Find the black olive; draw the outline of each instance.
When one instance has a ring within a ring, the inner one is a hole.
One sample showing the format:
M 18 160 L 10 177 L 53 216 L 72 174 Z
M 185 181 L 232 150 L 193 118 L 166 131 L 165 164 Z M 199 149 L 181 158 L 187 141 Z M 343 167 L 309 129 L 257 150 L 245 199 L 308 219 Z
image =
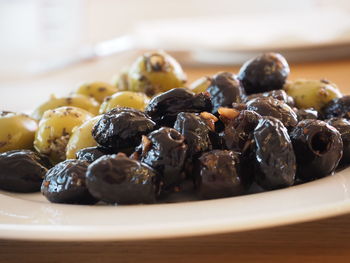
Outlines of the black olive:
M 342 157 L 340 161 L 341 164 L 349 164 L 350 162 L 350 121 L 344 118 L 331 118 L 333 119 L 326 120 L 326 122 L 338 130 L 338 131 L 341 135 L 341 137 L 343 144 L 343 153 Z
M 195 183 L 198 194 L 202 199 L 210 199 L 227 197 L 240 195 L 244 193 L 245 187 L 242 179 L 240 175 L 239 167 L 240 163 L 238 154 L 232 151 L 222 150 L 213 150 L 202 155 L 197 161 L 195 171 Z
M 255 144 L 254 146 L 255 158 L 254 162 L 255 180 L 257 184 L 267 190 L 276 189 L 293 185 L 295 177 L 296 165 L 296 159 L 291 141 L 287 130 L 284 126 L 281 121 L 273 117 L 262 117 L 254 131 L 254 140 Z
M 305 109 L 296 109 L 296 113 L 298 118 L 298 121 L 301 121 L 307 119 L 318 119 L 318 111 L 312 108 L 309 108 Z
M 176 129 L 165 127 L 163 127 L 143 137 L 141 145 L 137 148 L 137 152 L 132 157 L 139 159 L 144 163 L 148 165 L 158 172 L 161 178 L 162 189 L 169 190 L 179 184 L 185 179 L 184 166 L 188 148 L 185 143 L 185 139 Z
M 145 110 L 146 113 L 160 126 L 164 126 L 173 127 L 175 121 L 178 113 L 183 112 L 188 112 L 199 113 L 204 111 L 211 112 L 212 108 L 210 97 L 209 93 L 204 93 L 196 94 L 192 92 L 187 89 L 181 88 L 176 88 L 163 93 L 158 95 L 153 98 L 149 103 Z
M 120 153 L 116 155 L 109 155 L 103 156 L 88 166 L 86 180 L 87 186 L 92 195 L 98 199 L 110 204 L 129 204 L 150 203 L 154 203 L 156 199 L 156 193 L 158 188 L 157 184 L 157 176 L 154 170 L 138 161 L 130 159 L 125 155 Z
M 187 113 L 183 112 L 178 114 L 177 118 L 174 125 L 174 129 L 175 129 L 184 136 L 186 144 L 188 145 L 187 156 L 191 159 L 201 153 L 207 151 L 212 150 L 212 144 L 210 138 L 210 129 L 203 119 L 197 114 L 193 113 Z
M 265 53 L 244 63 L 239 72 L 238 77 L 247 94 L 259 93 L 268 91 L 273 90 L 282 89 L 288 76 L 290 72 L 289 66 L 285 58 L 281 55 L 277 53 Z
M 207 89 L 207 92 L 211 95 L 211 99 L 213 106 L 212 114 L 217 114 L 218 108 L 221 107 L 231 107 L 232 103 L 240 103 L 242 98 L 245 94 L 244 90 L 241 86 L 240 82 L 234 74 L 228 72 L 224 72 L 213 76 L 211 83 Z
M 95 125 L 92 130 L 92 134 L 98 144 L 106 148 L 110 148 L 114 152 L 124 152 L 128 154 L 132 153 L 133 149 L 141 142 L 141 136 L 150 133 L 155 127 L 155 123 L 144 113 L 138 110 L 124 107 L 118 107 L 104 114 L 100 120 Z
M 274 117 L 278 119 L 289 129 L 296 126 L 298 122 L 296 114 L 291 107 L 290 107 L 285 103 L 279 100 L 275 99 L 271 97 L 267 97 L 265 98 L 256 98 L 251 100 L 247 102 L 247 110 L 254 111 L 258 113 L 262 116 L 270 116 Z
M 340 98 L 336 98 L 331 101 L 322 109 L 323 117 L 324 119 L 328 119 L 336 117 L 350 119 L 350 95 L 348 95 Z
M 40 191 L 40 187 L 43 179 L 47 171 L 47 169 L 51 167 L 49 160 L 45 157 L 37 153 L 30 150 L 15 150 L 6 152 L 0 154 L 0 189 L 9 191 L 18 192 L 35 192 Z
M 201 153 L 212 150 L 214 147 L 219 148 L 221 147 L 221 139 L 215 131 L 215 123 L 217 119 L 214 115 L 204 112 L 200 114 L 190 113 L 179 113 L 175 122 L 174 127 L 179 132 L 184 136 L 186 144 L 188 145 L 187 156 L 185 164 L 185 170 L 188 178 L 193 178 L 193 161 L 198 158 Z
M 102 156 L 110 154 L 114 154 L 113 153 L 109 148 L 105 148 L 100 146 L 96 146 L 92 147 L 89 147 L 79 150 L 76 154 L 77 159 L 89 162 L 90 163 L 94 162 L 96 160 Z
M 297 178 L 303 181 L 308 181 L 329 175 L 334 172 L 342 156 L 342 151 L 343 145 L 340 134 L 336 129 L 325 122 L 318 120 L 309 119 L 299 122 L 290 134 L 297 161 Z
M 220 118 L 225 122 L 225 127 L 224 131 L 220 135 L 222 136 L 224 143 L 226 149 L 237 151 L 241 153 L 247 141 L 252 134 L 259 121 L 262 117 L 257 112 L 246 110 L 242 110 L 237 116 L 232 118 L 228 115 L 225 116 L 225 112 L 226 111 L 221 112 Z M 230 110 L 235 110 L 233 109 L 227 109 L 226 112 Z
M 45 177 L 41 187 L 41 191 L 44 196 L 51 202 L 56 203 L 79 204 L 93 204 L 97 202 L 97 201 L 89 192 L 86 186 L 86 173 L 89 163 L 85 161 L 80 160 L 70 159 L 59 163 L 48 171 Z
M 274 90 L 266 92 L 252 94 L 250 95 L 245 97 L 243 100 L 245 103 L 255 98 L 262 97 L 272 97 L 272 98 L 280 100 L 284 102 L 291 107 L 294 107 L 295 103 L 293 97 L 289 96 L 284 90 Z

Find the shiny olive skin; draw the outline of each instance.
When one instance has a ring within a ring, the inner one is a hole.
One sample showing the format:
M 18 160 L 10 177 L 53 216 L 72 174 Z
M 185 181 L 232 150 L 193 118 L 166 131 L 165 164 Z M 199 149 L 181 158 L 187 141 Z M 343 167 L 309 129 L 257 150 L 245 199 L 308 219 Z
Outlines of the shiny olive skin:
M 342 94 L 336 85 L 326 80 L 313 80 L 297 79 L 299 80 L 291 81 L 287 82 L 283 89 L 288 93 L 288 95 L 293 97 L 295 102 L 295 106 L 299 108 L 313 108 L 319 111 L 329 102 L 333 99 L 342 97 Z
M 107 155 L 98 159 L 89 166 L 86 177 L 87 186 L 92 195 L 98 199 L 111 204 L 129 204 L 152 203 L 156 202 L 156 196 L 158 189 L 158 181 L 156 172 L 153 169 L 142 163 L 131 159 L 122 154 L 116 155 Z
M 223 132 L 219 135 L 223 138 L 225 148 L 229 150 L 237 151 L 242 152 L 244 147 L 248 140 L 253 134 L 254 129 L 255 129 L 259 122 L 263 118 L 259 114 L 253 111 L 244 110 L 238 113 L 240 114 L 237 117 L 230 119 L 226 117 L 224 119 L 224 123 L 225 127 Z
M 274 90 L 270 91 L 261 93 L 257 93 L 249 95 L 243 98 L 243 102 L 245 103 L 249 101 L 250 100 L 260 97 L 272 97 L 272 98 L 280 100 L 284 102 L 291 107 L 295 107 L 295 103 L 293 97 L 289 96 L 284 90 Z
M 247 102 L 247 110 L 254 111 L 258 113 L 262 116 L 270 116 L 274 117 L 278 119 L 289 129 L 297 125 L 298 121 L 296 113 L 294 112 L 292 108 L 282 101 L 275 99 L 271 97 L 264 98 L 256 98 L 251 100 Z
M 24 114 L 17 113 L 5 111 L 0 111 L 0 153 L 12 150 L 23 149 L 32 149 L 35 133 L 38 127 L 37 121 L 28 116 Z
M 80 108 L 72 107 L 61 107 L 53 110 L 49 110 L 45 112 L 42 119 L 40 120 L 38 129 L 35 135 L 34 148 L 40 153 L 48 156 L 51 161 L 55 163 L 62 161 L 66 159 L 66 147 L 74 128 L 80 126 L 85 122 L 93 117 L 90 113 Z
M 334 99 L 327 104 L 322 110 L 322 115 L 324 119 L 337 118 L 343 118 L 350 119 L 350 95 L 347 95 L 340 98 L 338 98 Z
M 95 99 L 97 102 L 102 103 L 105 98 L 112 95 L 119 90 L 114 85 L 104 82 L 93 82 L 91 83 L 87 83 L 80 86 L 74 93 L 79 94 L 87 96 Z
M 210 97 L 209 93 L 204 93 L 196 94 L 192 92 L 187 89 L 180 88 L 176 88 L 168 91 L 159 95 L 154 97 L 149 103 L 144 111 L 160 126 L 164 126 L 173 127 L 175 121 L 177 116 L 181 112 L 188 112 L 199 113 L 204 111 L 211 112 L 212 108 Z
M 73 130 L 66 147 L 66 158 L 69 159 L 75 159 L 77 151 L 84 148 L 89 147 L 95 146 L 98 144 L 95 140 L 92 135 L 92 129 L 96 123 L 100 120 L 102 116 L 100 115 L 95 117 L 88 120 L 79 126 L 73 129 Z
M 205 76 L 198 79 L 192 83 L 191 84 L 188 88 L 193 92 L 197 94 L 203 92 L 205 92 L 209 86 L 210 86 L 212 81 L 211 77 Z
M 34 119 L 40 120 L 43 116 L 46 111 L 65 106 L 75 107 L 83 109 L 89 112 L 93 115 L 97 115 L 99 110 L 100 105 L 94 98 L 88 97 L 84 95 L 78 94 L 72 94 L 72 95 L 65 97 L 58 97 L 58 99 L 55 95 L 51 95 L 51 97 L 45 102 L 35 109 L 31 115 Z
M 47 158 L 37 153 L 30 150 L 15 150 L 6 152 L 0 154 L 0 189 L 15 192 L 23 192 L 23 193 L 40 191 L 40 187 L 43 179 L 48 169 L 51 165 Z
M 134 156 L 157 171 L 160 176 L 162 189 L 166 190 L 170 190 L 180 184 L 185 179 L 184 166 L 187 154 L 188 147 L 185 143 L 185 138 L 176 129 L 165 127 L 158 129 L 143 137 L 142 142 L 137 148 L 137 150 Z
M 92 135 L 98 144 L 115 152 L 124 152 L 128 154 L 132 152 L 134 147 L 140 144 L 142 135 L 146 135 L 154 129 L 156 125 L 145 113 L 135 109 L 124 107 L 118 107 L 104 114 L 100 120 L 95 125 L 92 130 Z
M 245 186 L 241 177 L 239 155 L 233 151 L 221 150 L 212 150 L 214 151 L 207 152 L 201 155 L 196 163 L 195 172 L 195 182 L 197 193 L 201 199 L 211 199 L 228 197 L 242 195 L 245 191 Z
M 213 106 L 212 114 L 217 114 L 218 108 L 221 107 L 230 107 L 234 103 L 240 103 L 242 99 L 245 95 L 244 89 L 242 88 L 237 76 L 231 73 L 227 72 L 223 72 L 213 76 L 211 82 L 211 83 L 207 89 L 207 91 L 210 95 Z
M 78 150 L 76 154 L 76 159 L 82 160 L 91 163 L 93 162 L 104 155 L 113 154 L 113 153 L 110 149 L 99 146 L 92 146 L 94 147 L 89 147 L 82 149 Z
M 150 53 L 146 53 L 141 56 L 134 62 L 130 68 L 128 78 L 128 90 L 138 92 L 142 92 L 151 97 L 159 93 L 167 91 L 174 88 L 183 87 L 186 82 L 186 76 L 181 67 L 179 63 L 172 57 L 164 52 L 154 52 Z
M 275 53 L 265 53 L 244 63 L 239 72 L 238 77 L 241 83 L 247 94 L 259 93 L 268 91 L 273 90 L 282 89 L 288 76 L 290 72 L 289 66 L 285 58 L 281 54 Z
M 350 162 L 350 121 L 344 118 L 334 118 L 326 120 L 327 123 L 337 129 L 340 134 L 341 134 L 341 138 L 343 143 L 343 153 L 342 157 L 340 161 L 341 164 L 349 164 Z
M 318 111 L 312 108 L 307 108 L 309 109 L 296 109 L 295 111 L 297 115 L 298 121 L 301 121 L 307 119 L 318 119 L 319 117 L 319 115 Z
M 290 134 L 297 161 L 297 178 L 303 181 L 308 181 L 324 177 L 333 173 L 337 166 L 342 156 L 343 142 L 342 144 L 341 134 L 332 126 L 323 121 L 310 119 L 300 121 Z
M 273 117 L 263 117 L 259 122 L 254 131 L 254 150 L 255 155 L 254 162 L 254 179 L 256 183 L 266 190 L 271 190 L 290 186 L 294 184 L 296 169 L 296 157 L 294 153 L 292 144 L 287 130 L 281 121 Z
M 106 98 L 102 104 L 101 105 L 99 112 L 101 114 L 105 113 L 117 107 L 128 107 L 137 109 L 143 111 L 149 102 L 149 99 L 144 93 L 128 91 L 119 91 L 121 92 L 117 92 L 111 96 Z
M 42 183 L 41 190 L 42 194 L 51 202 L 55 203 L 78 204 L 93 204 L 97 202 L 97 201 L 89 192 L 86 186 L 86 179 L 85 179 L 87 168 L 89 164 L 88 162 L 80 160 L 67 160 L 58 164 L 49 170 L 46 174 L 44 179 Z
M 189 158 L 191 159 L 201 153 L 207 151 L 212 150 L 212 144 L 210 138 L 210 129 L 203 119 L 197 114 L 193 113 L 187 113 L 183 112 L 178 114 L 177 118 L 174 125 L 174 129 L 175 129 L 184 136 L 186 144 L 188 145 L 188 149 L 187 153 Z
M 220 137 L 216 134 L 214 124 L 217 119 L 216 117 L 208 113 L 207 115 L 204 114 L 186 113 L 183 112 L 178 114 L 177 118 L 174 125 L 174 129 L 178 131 L 183 135 L 185 139 L 185 143 L 188 145 L 187 156 L 185 163 L 185 171 L 188 178 L 193 178 L 193 164 L 195 160 L 199 157 L 201 153 L 212 150 L 214 146 L 215 147 L 220 147 L 221 141 L 219 141 Z M 203 114 L 206 117 L 202 117 Z

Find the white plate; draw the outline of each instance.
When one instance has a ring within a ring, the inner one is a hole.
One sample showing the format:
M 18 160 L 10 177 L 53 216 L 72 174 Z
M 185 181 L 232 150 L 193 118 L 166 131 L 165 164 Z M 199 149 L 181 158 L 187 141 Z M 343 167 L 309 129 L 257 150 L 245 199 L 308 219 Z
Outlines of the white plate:
M 335 175 L 306 184 L 275 191 L 238 197 L 204 201 L 187 202 L 170 204 L 124 206 L 87 206 L 52 204 L 45 200 L 39 193 L 33 194 L 16 194 L 4 192 L 0 192 L 0 239 L 47 240 L 64 240 L 68 241 L 83 240 L 89 241 L 104 240 L 131 240 L 157 238 L 168 238 L 242 231 L 307 221 L 338 215 L 350 212 L 350 168 L 340 172 Z M 114 68 L 122 67 L 115 63 L 126 64 L 125 60 L 110 58 L 101 62 L 77 67 L 34 81 L 23 81 L 17 85 L 3 84 L 1 88 L 0 107 L 9 110 L 15 110 L 31 109 L 46 99 L 51 92 L 58 91 L 62 94 L 66 93 L 74 87 L 74 81 L 81 80 L 106 79 L 114 73 Z
M 82 240 L 90 241 L 105 240 L 132 240 L 158 238 L 169 238 L 240 231 L 269 227 L 306 221 L 338 215 L 350 212 L 350 168 L 329 177 L 312 182 L 286 189 L 244 196 L 206 201 L 198 201 L 168 204 L 121 206 L 88 206 L 53 204 L 48 203 L 40 194 L 16 194 L 1 192 L 0 197 L 0 239 L 48 240 L 56 241 L 61 240 L 71 241 Z

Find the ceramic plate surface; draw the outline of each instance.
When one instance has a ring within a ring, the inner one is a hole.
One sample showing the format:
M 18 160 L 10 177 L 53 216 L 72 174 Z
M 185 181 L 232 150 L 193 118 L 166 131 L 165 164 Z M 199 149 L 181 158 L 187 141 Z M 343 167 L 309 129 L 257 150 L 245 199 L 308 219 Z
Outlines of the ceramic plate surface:
M 0 238 L 11 239 L 40 240 L 67 240 L 71 241 L 80 240 L 96 241 L 101 240 L 130 240 L 158 238 L 168 238 L 223 233 L 256 229 L 313 220 L 342 214 L 350 212 L 350 169 L 346 169 L 332 176 L 309 183 L 280 190 L 237 197 L 205 201 L 195 201 L 167 204 L 120 206 L 88 206 L 53 204 L 48 203 L 39 193 L 33 194 L 17 194 L 0 192 Z

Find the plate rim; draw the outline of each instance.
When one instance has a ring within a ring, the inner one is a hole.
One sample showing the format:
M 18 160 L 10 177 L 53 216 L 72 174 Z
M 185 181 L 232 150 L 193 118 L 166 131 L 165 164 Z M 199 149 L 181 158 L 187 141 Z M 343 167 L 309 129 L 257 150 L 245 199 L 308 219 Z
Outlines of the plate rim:
M 191 222 L 181 223 L 181 220 L 174 224 L 165 223 L 149 227 L 145 229 L 142 225 L 130 227 L 131 226 L 113 225 L 90 224 L 79 226 L 72 224 L 5 224 L 0 217 L 0 239 L 36 241 L 118 241 L 162 239 L 199 236 L 221 234 L 255 230 L 305 222 L 327 218 L 342 215 L 350 212 L 350 194 L 348 195 L 348 186 L 350 190 L 350 167 L 334 175 L 301 185 L 294 186 L 289 188 L 243 196 L 201 201 L 194 201 L 168 204 L 142 205 L 144 211 L 148 207 L 155 207 L 158 209 L 165 209 L 190 206 L 201 206 L 205 209 L 217 204 L 221 205 L 238 203 L 241 201 L 255 202 L 263 197 L 272 198 L 286 195 L 288 196 L 300 192 L 305 192 L 313 189 L 322 188 L 335 183 L 344 184 L 346 196 L 338 198 L 336 202 L 332 202 L 326 205 L 310 205 L 304 208 L 300 207 L 296 209 L 288 211 L 285 209 L 281 212 L 276 212 L 272 216 L 267 214 L 258 214 L 257 218 L 249 217 L 245 222 L 235 219 L 229 218 L 213 221 Z M 116 211 L 121 208 L 127 211 L 135 211 L 141 206 L 125 206 L 121 207 L 105 206 L 96 206 L 102 211 Z M 2 204 L 5 201 L 14 200 L 15 204 L 19 202 L 26 205 L 26 202 L 34 203 L 33 201 L 16 198 L 10 195 L 0 194 L 0 200 Z M 42 203 L 43 202 L 34 202 L 38 204 L 65 210 L 72 210 L 75 206 L 71 205 Z M 92 208 L 89 206 L 79 206 L 87 210 Z M 346 182 L 341 182 L 345 178 Z

